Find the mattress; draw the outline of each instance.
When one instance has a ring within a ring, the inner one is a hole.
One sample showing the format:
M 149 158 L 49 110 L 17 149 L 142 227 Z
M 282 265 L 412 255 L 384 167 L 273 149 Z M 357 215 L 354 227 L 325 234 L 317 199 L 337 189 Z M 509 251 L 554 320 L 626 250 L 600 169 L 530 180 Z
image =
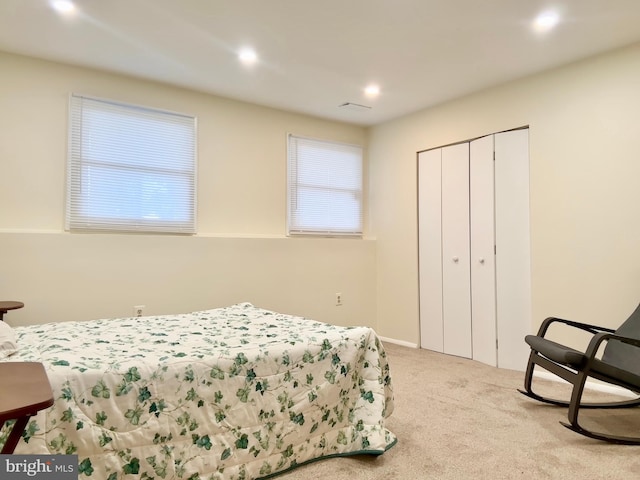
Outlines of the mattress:
M 15 328 L 18 351 L 1 361 L 36 361 L 44 364 L 54 392 L 55 404 L 30 419 L 15 454 L 78 454 L 80 478 L 106 480 L 134 478 L 190 479 L 244 479 L 267 478 L 313 460 L 333 456 L 383 453 L 396 443 L 396 437 L 384 425 L 393 408 L 393 389 L 385 350 L 372 328 L 363 327 L 340 327 L 262 309 L 243 302 L 233 306 L 185 314 L 56 323 Z M 0 445 L 7 439 L 4 431 L 0 433 Z

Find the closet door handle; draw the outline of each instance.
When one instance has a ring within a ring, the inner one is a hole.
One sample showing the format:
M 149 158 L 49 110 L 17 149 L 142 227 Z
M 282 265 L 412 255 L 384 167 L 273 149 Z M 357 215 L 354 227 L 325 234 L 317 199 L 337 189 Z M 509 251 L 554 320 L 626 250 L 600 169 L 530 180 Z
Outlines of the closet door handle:
M 479 261 L 480 264 L 484 264 L 485 263 L 485 259 L 484 258 L 480 258 Z
M 452 257 L 452 259 L 454 263 L 458 263 L 459 262 L 459 258 L 457 256 L 453 256 L 455 257 Z

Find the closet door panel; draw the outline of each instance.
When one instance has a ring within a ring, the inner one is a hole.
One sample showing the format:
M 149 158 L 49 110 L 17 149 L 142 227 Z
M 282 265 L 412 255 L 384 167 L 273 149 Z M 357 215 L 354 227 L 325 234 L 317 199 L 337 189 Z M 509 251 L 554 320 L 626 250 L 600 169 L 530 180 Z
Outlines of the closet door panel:
M 418 157 L 418 180 L 419 202 L 418 206 L 419 226 L 419 256 L 420 324 L 420 342 L 422 348 L 443 352 L 443 316 L 442 293 L 442 252 L 441 229 L 441 148 L 420 153 Z
M 495 134 L 496 229 L 497 307 L 498 367 L 519 370 L 524 370 L 529 350 L 523 339 L 531 330 L 531 277 L 530 254 L 529 175 L 529 149 L 528 128 Z
M 469 143 L 465 143 L 442 148 L 442 250 L 443 316 L 444 320 L 443 331 L 443 353 L 472 358 L 471 321 L 469 227 Z
M 497 366 L 496 325 L 496 299 L 494 239 L 494 136 L 490 135 L 470 142 L 470 206 L 471 260 L 471 296 L 473 351 L 473 359 L 493 366 Z

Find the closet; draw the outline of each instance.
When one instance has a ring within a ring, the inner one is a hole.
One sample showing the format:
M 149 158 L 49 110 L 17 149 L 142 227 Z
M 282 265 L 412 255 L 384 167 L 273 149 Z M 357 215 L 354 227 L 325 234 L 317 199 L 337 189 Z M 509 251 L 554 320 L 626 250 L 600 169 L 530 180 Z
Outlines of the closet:
M 531 322 L 529 211 L 529 178 L 528 129 L 524 128 L 495 134 L 418 153 L 418 186 L 420 329 L 421 348 L 473 359 L 498 367 L 523 370 L 529 353 L 523 337 L 529 333 Z

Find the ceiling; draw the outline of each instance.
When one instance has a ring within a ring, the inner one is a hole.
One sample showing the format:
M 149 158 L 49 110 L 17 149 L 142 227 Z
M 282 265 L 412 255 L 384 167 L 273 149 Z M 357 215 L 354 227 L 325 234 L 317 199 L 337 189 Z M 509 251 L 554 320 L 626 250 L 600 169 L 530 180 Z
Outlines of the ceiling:
M 52 9 L 48 0 L 0 0 L 0 50 L 126 74 L 285 110 L 362 125 L 374 125 L 479 90 L 640 41 L 640 0 L 182 0 L 74 0 L 78 11 L 67 18 Z M 531 24 L 535 16 L 550 6 L 556 8 L 564 18 L 555 29 L 543 35 L 533 31 Z M 237 52 L 246 45 L 255 48 L 259 61 L 250 67 L 238 61 Z M 368 98 L 362 90 L 373 82 L 382 90 L 377 98 Z M 347 102 L 371 107 L 351 109 L 338 106 Z

